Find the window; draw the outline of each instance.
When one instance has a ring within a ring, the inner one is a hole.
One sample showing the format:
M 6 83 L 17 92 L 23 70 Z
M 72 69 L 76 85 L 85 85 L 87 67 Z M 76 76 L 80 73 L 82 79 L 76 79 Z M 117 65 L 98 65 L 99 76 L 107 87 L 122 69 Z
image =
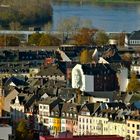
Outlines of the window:
M 135 127 L 135 124 L 132 124 L 132 127 Z
M 90 123 L 92 123 L 92 120 L 90 118 Z
M 132 134 L 135 134 L 135 131 L 133 129 Z
M 83 119 L 83 124 L 84 122 L 84 117 Z
M 40 104 L 40 109 L 42 109 L 42 106 Z
M 70 117 L 72 117 L 72 113 L 70 113 Z
M 53 110 L 51 113 L 52 117 L 54 114 Z
M 65 131 L 65 127 L 62 127 L 62 132 Z
M 128 122 L 128 127 L 130 127 L 130 124 Z
M 62 116 L 65 117 L 65 113 L 63 111 Z
M 69 113 L 67 113 L 67 117 L 69 117 Z
M 140 131 L 137 131 L 137 136 L 140 136 Z
M 137 125 L 137 129 L 140 129 L 140 125 Z

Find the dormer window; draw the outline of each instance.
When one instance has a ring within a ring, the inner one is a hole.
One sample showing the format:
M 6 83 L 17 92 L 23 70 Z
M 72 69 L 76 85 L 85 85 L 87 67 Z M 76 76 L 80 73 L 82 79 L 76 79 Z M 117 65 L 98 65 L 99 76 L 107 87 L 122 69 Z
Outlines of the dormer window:
M 69 109 L 72 111 L 76 111 L 76 108 L 72 107 Z
M 72 117 L 72 113 L 70 113 L 70 117 Z
M 53 110 L 51 113 L 52 117 L 54 114 Z
M 57 117 L 59 113 L 56 111 L 55 114 Z
M 65 117 L 65 113 L 63 111 L 62 116 L 63 117 Z
M 67 113 L 67 117 L 69 117 L 69 113 Z

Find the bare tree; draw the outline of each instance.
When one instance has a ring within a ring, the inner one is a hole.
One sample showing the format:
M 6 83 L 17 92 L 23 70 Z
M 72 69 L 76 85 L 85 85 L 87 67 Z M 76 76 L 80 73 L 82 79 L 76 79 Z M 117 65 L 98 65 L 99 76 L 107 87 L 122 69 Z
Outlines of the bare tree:
M 44 31 L 46 31 L 46 33 L 49 33 L 49 35 L 52 29 L 52 25 L 51 22 L 48 22 L 48 23 L 44 25 Z
M 16 31 L 21 29 L 21 24 L 18 22 L 11 22 L 9 25 L 10 29 L 12 30 L 16 30 Z

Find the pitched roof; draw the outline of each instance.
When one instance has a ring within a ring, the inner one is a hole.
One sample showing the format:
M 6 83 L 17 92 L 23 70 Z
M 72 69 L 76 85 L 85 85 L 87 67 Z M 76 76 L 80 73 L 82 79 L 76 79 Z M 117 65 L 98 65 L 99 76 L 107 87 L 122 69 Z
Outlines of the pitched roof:
M 25 82 L 25 80 L 17 78 L 18 77 L 11 77 L 9 78 L 5 81 L 4 86 L 8 86 L 12 81 L 14 85 L 17 86 L 27 86 L 28 84 L 29 83 Z
M 105 74 L 110 74 L 114 73 L 115 75 L 115 71 L 111 68 L 109 64 L 106 64 L 98 63 L 96 64 L 82 64 L 82 68 L 85 75 L 92 75 L 103 74 L 104 76 L 104 72 L 108 72 Z
M 127 109 L 127 107 L 125 103 L 121 102 L 111 102 L 107 103 L 107 105 L 110 109 L 111 107 L 114 108 L 118 107 L 120 109 Z
M 131 106 L 132 108 L 139 109 L 140 111 L 140 101 L 138 101 L 134 102 Z
M 51 64 L 53 65 L 47 65 L 47 67 L 42 67 L 39 73 L 38 74 L 38 75 L 45 76 L 64 76 L 64 74 L 60 68 L 59 65 L 55 64 Z
M 80 110 L 81 112 L 82 110 L 87 111 L 87 109 L 90 113 L 91 114 L 96 113 L 94 112 L 98 110 L 97 109 L 100 107 L 100 103 L 87 103 L 83 105 Z
M 50 98 L 52 97 L 47 97 L 47 98 L 41 101 L 39 101 L 39 104 L 45 104 L 50 106 L 50 110 L 54 108 L 58 103 L 62 102 L 62 100 L 61 99 L 57 97 L 54 97 Z
M 128 34 L 129 40 L 140 40 L 140 30 L 136 31 L 133 31 L 129 36 Z
M 78 107 L 77 109 L 78 105 L 79 104 L 73 103 L 63 103 L 62 110 L 62 112 L 70 112 L 75 113 L 73 112 L 77 113 L 78 111 Z

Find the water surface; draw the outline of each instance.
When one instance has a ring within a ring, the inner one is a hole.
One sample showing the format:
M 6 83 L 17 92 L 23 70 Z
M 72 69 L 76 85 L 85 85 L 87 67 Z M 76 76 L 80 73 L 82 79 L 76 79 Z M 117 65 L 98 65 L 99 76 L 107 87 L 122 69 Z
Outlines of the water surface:
M 97 28 L 102 29 L 106 31 L 115 32 L 119 32 L 124 31 L 128 32 L 136 30 L 140 30 L 140 3 L 91 3 L 82 3 L 84 4 L 76 3 L 70 3 L 64 2 L 60 4 L 61 3 L 57 3 L 53 2 L 53 11 L 54 9 L 53 18 L 53 24 L 54 30 L 56 29 L 58 22 L 64 18 L 76 16 L 81 18 L 82 19 L 90 19 L 92 22 L 92 26 Z

